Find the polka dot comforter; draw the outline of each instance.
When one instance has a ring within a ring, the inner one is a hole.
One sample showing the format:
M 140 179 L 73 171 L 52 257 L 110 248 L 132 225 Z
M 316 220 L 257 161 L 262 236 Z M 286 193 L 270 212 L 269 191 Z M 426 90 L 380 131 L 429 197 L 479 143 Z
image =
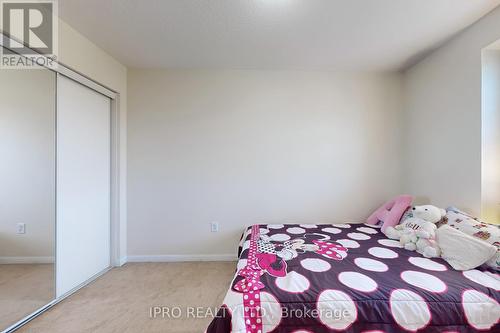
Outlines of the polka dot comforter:
M 278 333 L 371 332 L 500 332 L 500 276 L 484 268 L 462 272 L 453 270 L 443 259 L 427 259 L 417 253 L 400 248 L 399 242 L 388 239 L 374 226 L 359 224 L 314 225 L 310 224 L 291 225 L 270 224 L 250 226 L 244 234 L 240 244 L 238 268 L 222 306 L 208 328 L 207 333 L 258 333 L 271 332 Z

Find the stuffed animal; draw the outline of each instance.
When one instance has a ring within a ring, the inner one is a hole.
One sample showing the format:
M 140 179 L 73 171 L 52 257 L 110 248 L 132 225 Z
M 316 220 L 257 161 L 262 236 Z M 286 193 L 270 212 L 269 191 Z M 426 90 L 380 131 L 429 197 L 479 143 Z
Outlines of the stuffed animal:
M 392 239 L 400 240 L 401 245 L 408 250 L 414 250 L 429 258 L 440 256 L 440 250 L 438 245 L 435 240 L 436 223 L 439 222 L 446 213 L 443 209 L 430 205 L 414 206 L 410 212 L 410 217 L 405 220 L 399 225 L 395 227 L 388 227 L 385 234 Z
M 401 224 L 397 226 L 394 228 L 401 231 L 399 238 L 401 245 L 406 249 L 411 251 L 415 251 L 417 249 L 417 245 L 418 238 L 416 234 L 416 232 L 413 228 L 409 227 L 405 224 Z

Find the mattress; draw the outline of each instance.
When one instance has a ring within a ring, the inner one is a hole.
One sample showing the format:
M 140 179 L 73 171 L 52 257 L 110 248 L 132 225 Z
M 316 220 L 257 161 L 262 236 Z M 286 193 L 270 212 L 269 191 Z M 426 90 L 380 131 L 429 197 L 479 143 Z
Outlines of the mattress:
M 348 224 L 320 225 L 306 224 L 294 225 L 268 224 L 251 226 L 243 234 L 240 245 L 237 271 L 218 313 L 207 329 L 207 333 L 250 333 L 279 332 L 308 333 L 337 332 L 459 332 L 500 331 L 500 277 L 485 267 L 463 272 L 454 270 L 442 258 L 427 259 L 415 252 L 401 248 L 399 242 L 388 239 L 374 226 L 359 224 Z

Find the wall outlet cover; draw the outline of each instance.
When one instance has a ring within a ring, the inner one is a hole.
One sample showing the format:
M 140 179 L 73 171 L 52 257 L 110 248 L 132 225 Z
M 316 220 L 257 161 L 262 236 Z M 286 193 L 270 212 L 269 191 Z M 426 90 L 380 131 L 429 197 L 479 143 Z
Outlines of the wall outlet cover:
M 26 232 L 26 227 L 25 223 L 17 223 L 16 229 L 16 233 L 19 234 L 25 234 Z

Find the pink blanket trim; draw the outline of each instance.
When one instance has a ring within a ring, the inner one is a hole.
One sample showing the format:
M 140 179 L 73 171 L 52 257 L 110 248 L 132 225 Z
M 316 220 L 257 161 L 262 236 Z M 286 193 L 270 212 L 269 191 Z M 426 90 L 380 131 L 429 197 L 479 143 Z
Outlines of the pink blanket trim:
M 257 263 L 257 242 L 259 238 L 260 230 L 258 225 L 252 226 L 250 243 L 248 256 L 247 265 L 237 273 L 244 278 L 234 285 L 234 289 L 243 294 L 243 298 L 244 314 L 246 330 L 249 333 L 259 333 L 263 332 L 262 325 L 262 318 L 260 296 L 260 289 L 265 288 L 264 283 L 260 282 L 260 278 L 264 273 Z

